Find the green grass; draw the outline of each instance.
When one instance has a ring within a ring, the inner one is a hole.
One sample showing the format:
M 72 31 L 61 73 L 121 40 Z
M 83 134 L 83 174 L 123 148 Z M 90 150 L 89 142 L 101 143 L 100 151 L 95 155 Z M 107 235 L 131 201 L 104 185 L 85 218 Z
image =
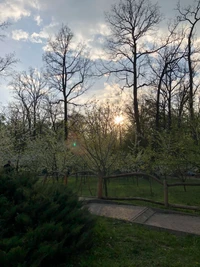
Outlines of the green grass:
M 68 180 L 68 186 L 75 192 L 80 196 L 89 197 L 94 196 L 92 197 L 96 197 L 97 195 L 97 185 L 98 181 L 97 177 L 89 176 L 84 177 L 84 176 L 76 178 L 72 176 L 70 176 Z
M 149 181 L 145 179 L 141 178 L 137 179 L 133 177 L 126 178 L 109 179 L 107 183 L 108 197 L 140 197 L 149 199 L 160 202 L 164 202 L 164 191 L 163 186 L 155 181 L 151 181 L 151 188 Z M 193 206 L 200 206 L 200 186 L 186 186 L 186 193 L 183 186 L 178 186 L 174 187 L 169 187 L 169 204 L 177 204 Z M 76 178 L 71 175 L 68 179 L 68 186 L 73 191 L 79 196 L 88 197 L 97 197 L 97 189 L 98 179 L 92 176 L 80 177 Z M 133 200 L 126 200 L 122 202 L 143 206 L 147 206 L 160 208 L 164 208 L 164 206 L 143 201 Z M 178 179 L 170 178 L 167 183 L 176 183 L 181 181 Z M 200 212 L 193 211 L 174 208 L 172 209 L 189 212 L 191 213 L 200 214 Z M 192 183 L 196 183 L 200 181 L 190 178 L 185 182 Z M 49 177 L 48 182 L 52 183 L 54 181 Z M 63 182 L 61 178 L 59 182 Z M 105 189 L 104 191 L 104 197 L 105 195 Z
M 149 199 L 160 202 L 164 202 L 164 190 L 162 185 L 154 181 L 151 182 L 152 186 L 151 188 L 148 180 L 140 178 L 137 183 L 136 178 L 117 178 L 115 179 L 109 179 L 107 183 L 108 193 L 108 197 L 141 197 Z M 183 186 L 177 186 L 175 187 L 169 187 L 169 203 L 174 204 L 180 204 L 187 205 L 200 206 L 200 186 L 187 186 L 185 193 Z M 83 178 L 81 180 L 80 176 L 77 180 L 73 177 L 69 177 L 68 186 L 74 191 L 78 193 L 79 196 L 83 196 L 88 197 L 97 195 L 97 178 L 93 177 Z M 174 183 L 181 181 L 177 179 L 168 179 L 168 183 Z M 188 179 L 187 182 L 190 183 L 197 183 L 199 180 Z M 144 203 L 138 201 L 136 203 Z
M 200 266 L 199 250 L 200 244 L 200 237 L 196 236 L 177 236 L 166 232 L 162 232 L 146 228 L 146 227 L 122 221 L 102 217 L 98 217 L 95 232 L 95 244 L 90 251 L 80 257 L 75 259 L 74 267 L 111 267 L 109 266 L 118 267 L 152 267 L 156 266 L 163 267 L 189 267 Z

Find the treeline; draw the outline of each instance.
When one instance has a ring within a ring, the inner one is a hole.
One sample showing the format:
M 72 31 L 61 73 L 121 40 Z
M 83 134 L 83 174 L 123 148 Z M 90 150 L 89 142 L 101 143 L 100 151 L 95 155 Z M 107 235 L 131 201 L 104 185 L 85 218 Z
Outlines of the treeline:
M 23 167 L 40 171 L 45 167 L 50 171 L 57 171 L 64 172 L 69 166 L 75 170 L 79 168 L 87 168 L 98 173 L 108 174 L 118 169 L 123 169 L 132 171 L 143 170 L 160 176 L 177 175 L 183 179 L 189 170 L 199 172 L 199 101 L 199 53 L 197 29 L 200 18 L 200 1 L 196 1 L 187 7 L 177 4 L 175 18 L 163 26 L 163 17 L 157 4 L 153 4 L 146 0 L 122 0 L 117 4 L 113 5 L 105 17 L 110 33 L 104 37 L 104 45 L 107 59 L 91 60 L 87 47 L 82 44 L 74 45 L 73 34 L 67 25 L 63 24 L 58 33 L 48 40 L 47 49 L 43 56 L 44 64 L 44 69 L 40 71 L 31 68 L 27 71 L 16 73 L 10 85 L 13 91 L 14 100 L 2 113 L 0 125 L 1 142 L 0 146 L 1 164 L 9 159 L 13 161 L 17 170 Z M 120 108 L 110 103 L 105 104 L 89 103 L 85 106 L 76 101 L 90 88 L 93 81 L 106 75 L 111 77 L 119 86 L 122 90 L 131 92 L 131 98 Z M 11 55 L 6 62 L 6 58 L 1 61 L 5 69 L 11 66 L 15 61 Z M 115 117 L 123 112 L 123 122 L 116 124 Z M 1 28 L 6 26 L 2 23 Z

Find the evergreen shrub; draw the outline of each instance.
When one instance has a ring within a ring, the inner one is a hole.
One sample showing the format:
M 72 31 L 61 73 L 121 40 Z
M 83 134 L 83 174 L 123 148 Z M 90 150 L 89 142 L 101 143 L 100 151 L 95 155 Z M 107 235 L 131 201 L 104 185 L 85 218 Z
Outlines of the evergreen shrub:
M 13 267 L 32 266 L 70 266 L 71 259 L 77 256 L 92 245 L 93 235 L 93 231 L 95 222 L 94 218 L 83 206 L 75 195 L 64 186 L 60 184 L 54 184 L 43 187 L 39 180 L 26 173 L 22 174 L 5 174 L 1 173 L 0 176 L 0 266 Z

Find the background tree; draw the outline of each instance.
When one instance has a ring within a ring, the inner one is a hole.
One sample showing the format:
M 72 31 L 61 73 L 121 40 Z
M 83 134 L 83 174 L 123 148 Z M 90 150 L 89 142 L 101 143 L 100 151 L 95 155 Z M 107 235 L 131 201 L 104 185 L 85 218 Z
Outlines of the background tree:
M 85 110 L 85 114 L 83 118 L 78 122 L 74 125 L 74 130 L 77 136 L 78 142 L 77 152 L 78 152 L 87 166 L 93 171 L 98 174 L 105 175 L 109 174 L 113 169 L 117 168 L 117 160 L 119 157 L 119 153 L 117 152 L 119 147 L 119 129 L 115 122 L 115 118 L 118 114 L 114 108 L 112 108 L 110 104 L 102 105 L 95 105 L 89 109 Z
M 64 114 L 64 127 L 65 139 L 69 138 L 68 137 L 68 119 L 69 105 L 76 105 L 75 99 L 81 96 L 88 88 L 87 83 L 90 71 L 91 63 L 85 48 L 84 44 L 79 44 L 75 47 L 73 43 L 72 44 L 73 34 L 69 27 L 64 24 L 54 38 L 50 38 L 48 42 L 48 51 L 46 51 L 43 57 L 44 61 L 46 65 L 46 69 L 48 77 L 48 82 L 51 88 L 57 92 L 57 99 L 54 100 L 54 102 L 63 102 Z M 61 99 L 60 92 L 62 96 Z
M 73 156 L 66 144 L 64 140 L 59 136 L 63 136 L 62 133 L 60 135 L 58 131 L 56 133 L 51 129 L 47 129 L 43 135 L 38 136 L 33 140 L 28 141 L 25 149 L 21 158 L 21 165 L 25 165 L 27 169 L 33 173 L 39 173 L 41 174 L 44 169 L 52 176 L 58 181 L 58 179 L 63 177 L 66 173 L 69 165 L 70 167 L 73 163 Z
M 173 108 L 175 108 L 173 104 L 175 102 L 174 99 L 177 94 L 184 91 L 179 89 L 186 80 L 187 71 L 185 67 L 185 63 L 186 53 L 185 48 L 183 44 L 185 36 L 183 31 L 176 33 L 174 31 L 177 26 L 175 26 L 171 32 L 171 35 L 173 35 L 173 38 L 170 43 L 158 51 L 156 57 L 151 57 L 149 66 L 153 72 L 151 77 L 152 81 L 152 85 L 155 89 L 155 126 L 156 130 L 163 129 L 170 129 L 172 124 L 172 116 Z M 185 103 L 185 94 L 182 94 L 183 99 L 181 104 Z M 182 105 L 180 108 L 183 109 Z
M 10 84 L 13 90 L 14 97 L 21 106 L 21 111 L 23 114 L 23 118 L 30 135 L 34 137 L 36 136 L 37 132 L 41 130 L 42 121 L 45 120 L 45 115 L 42 119 L 42 115 L 45 113 L 42 110 L 42 102 L 44 102 L 45 97 L 49 92 L 47 85 L 46 79 L 44 77 L 43 73 L 39 73 L 36 69 L 30 68 L 28 72 L 24 71 L 16 74 L 13 80 Z
M 54 96 L 50 94 L 46 95 L 43 103 L 43 110 L 45 111 L 46 115 L 45 115 L 48 126 L 50 128 L 56 133 L 60 133 L 60 129 L 63 129 L 63 108 L 61 103 L 55 103 L 53 102 Z
M 138 102 L 138 90 L 147 85 L 147 80 L 144 78 L 148 76 L 147 56 L 150 54 L 155 52 L 159 48 L 152 43 L 146 41 L 147 36 L 151 38 L 157 26 L 161 20 L 161 16 L 159 10 L 158 4 L 152 4 L 147 0 L 137 1 L 139 0 L 124 0 L 117 4 L 113 5 L 110 12 L 106 14 L 106 20 L 111 31 L 110 35 L 108 38 L 107 47 L 111 58 L 111 62 L 106 68 L 108 74 L 115 74 L 119 83 L 123 88 L 131 88 L 133 93 L 133 106 L 137 137 L 141 140 L 142 133 L 141 130 L 140 118 Z
M 13 161 L 14 151 L 14 140 L 12 135 L 7 126 L 7 122 L 3 120 L 1 120 L 0 127 L 0 166 L 5 166 L 3 165 L 7 163 L 8 159 L 9 160 Z M 0 115 L 6 116 L 6 114 L 2 114 Z
M 12 144 L 13 148 L 11 158 L 10 158 L 15 166 L 17 171 L 18 171 L 21 164 L 21 162 L 26 145 L 30 140 L 30 135 L 28 130 L 27 127 L 26 112 L 25 114 L 24 106 L 20 103 L 10 103 L 10 104 L 7 109 L 7 119 L 6 128 L 9 134 L 12 138 Z
M 7 54 L 3 57 L 0 57 L 0 76 L 6 76 L 11 73 L 10 72 L 12 68 L 12 67 L 17 61 L 16 57 L 15 59 L 15 54 L 13 53 L 9 53 L 11 54 Z M 0 31 L 5 30 L 9 25 L 9 24 L 5 22 L 0 24 Z M 0 36 L 0 40 L 6 36 L 2 34 Z
M 199 53 L 199 49 L 197 50 L 195 49 L 194 42 L 195 28 L 200 19 L 200 1 L 196 1 L 193 6 L 191 5 L 182 8 L 179 1 L 177 8 L 179 14 L 178 18 L 179 22 L 187 23 L 186 24 L 187 30 L 187 61 L 189 73 L 189 109 L 191 120 L 195 119 L 194 118 L 194 104 L 193 106 L 195 90 L 196 91 L 198 86 L 195 85 L 194 81 L 195 73 L 195 69 L 197 61 L 197 54 Z M 188 28 L 187 26 L 188 24 L 189 26 Z

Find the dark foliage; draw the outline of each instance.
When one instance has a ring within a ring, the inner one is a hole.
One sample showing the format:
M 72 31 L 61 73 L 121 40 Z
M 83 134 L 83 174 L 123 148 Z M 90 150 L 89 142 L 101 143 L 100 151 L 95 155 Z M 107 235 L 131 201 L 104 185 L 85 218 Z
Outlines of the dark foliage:
M 0 266 L 13 266 L 17 267 L 26 266 L 69 266 L 71 259 L 75 256 L 81 253 L 85 249 L 92 245 L 92 241 L 94 221 L 93 217 L 82 206 L 75 195 L 62 185 L 53 185 L 43 188 L 37 179 L 25 174 L 21 175 L 13 174 L 0 174 Z

